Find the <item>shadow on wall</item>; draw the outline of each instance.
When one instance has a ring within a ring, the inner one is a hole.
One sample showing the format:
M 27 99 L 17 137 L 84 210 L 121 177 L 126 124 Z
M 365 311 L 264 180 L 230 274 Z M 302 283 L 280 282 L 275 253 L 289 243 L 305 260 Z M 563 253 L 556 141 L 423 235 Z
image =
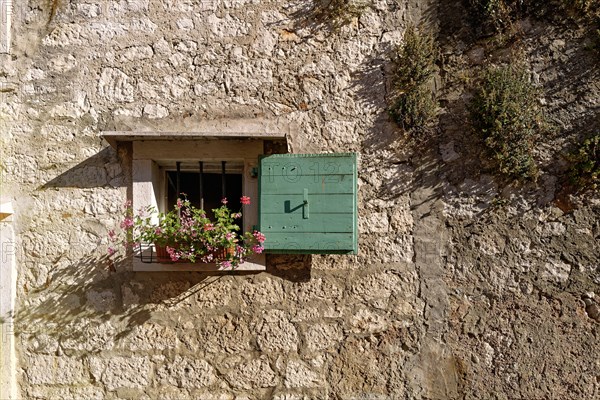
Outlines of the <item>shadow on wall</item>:
M 112 258 L 101 254 L 105 251 L 103 246 L 92 251 L 75 262 L 56 264 L 43 285 L 33 289 L 23 288 L 25 295 L 15 316 L 15 332 L 34 352 L 51 353 L 69 349 L 92 352 L 106 349 L 104 342 L 129 336 L 136 328 L 151 319 L 158 313 L 167 312 L 180 306 L 228 310 L 241 294 L 240 288 L 247 276 L 257 274 L 246 272 L 131 272 L 131 257 Z M 115 151 L 110 148 L 106 148 L 45 184 L 44 188 L 82 188 L 103 187 L 110 182 L 107 170 L 115 170 L 114 178 L 123 186 L 130 182 L 121 169 Z M 292 282 L 306 282 L 310 280 L 312 259 L 310 255 L 268 255 L 266 273 Z M 54 345 L 54 349 L 45 349 L 41 347 Z M 94 175 L 100 175 L 99 179 L 88 179 Z
M 323 33 L 328 35 L 340 30 L 345 25 L 351 24 L 353 20 L 359 17 L 366 6 L 355 4 L 347 0 L 316 0 L 311 2 L 303 2 L 297 3 L 296 7 L 291 11 L 290 16 L 293 20 L 293 30 L 298 30 L 307 29 L 310 33 L 309 37 L 315 36 L 319 33 Z
M 127 269 L 128 260 L 124 258 L 114 260 L 106 256 L 89 255 L 78 262 L 52 272 L 44 286 L 27 292 L 26 301 L 19 306 L 15 318 L 15 333 L 36 352 L 45 352 L 50 349 L 37 348 L 51 343 L 62 348 L 55 351 L 84 349 L 89 352 L 104 350 L 103 341 L 123 339 L 156 315 L 165 313 L 180 306 L 229 310 L 241 295 L 240 288 L 245 276 L 253 273 L 223 272 L 219 273 L 183 272 L 132 272 Z M 270 256 L 270 266 L 266 273 L 295 282 L 305 282 L 310 280 L 310 256 Z M 103 328 L 113 331 L 102 333 Z
M 70 168 L 42 186 L 40 189 L 57 188 L 86 188 L 109 187 L 121 187 L 126 185 L 118 159 L 116 151 L 110 147 L 106 147 L 96 154 Z

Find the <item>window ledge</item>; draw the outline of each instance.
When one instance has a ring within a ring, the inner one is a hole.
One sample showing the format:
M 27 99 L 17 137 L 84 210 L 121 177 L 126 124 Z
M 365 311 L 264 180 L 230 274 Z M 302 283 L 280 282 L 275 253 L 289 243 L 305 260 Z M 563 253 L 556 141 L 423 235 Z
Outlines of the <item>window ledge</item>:
M 240 264 L 237 268 L 225 267 L 221 267 L 214 263 L 153 263 L 143 262 L 138 258 L 134 256 L 133 263 L 133 271 L 144 272 L 188 272 L 202 272 L 225 271 L 262 271 L 266 270 L 266 258 L 264 254 L 254 256 L 252 259 Z

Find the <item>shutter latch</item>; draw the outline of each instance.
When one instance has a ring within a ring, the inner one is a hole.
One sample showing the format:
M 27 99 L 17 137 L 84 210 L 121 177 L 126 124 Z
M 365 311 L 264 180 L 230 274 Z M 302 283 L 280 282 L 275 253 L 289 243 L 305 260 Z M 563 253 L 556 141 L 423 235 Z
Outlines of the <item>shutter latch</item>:
M 303 219 L 308 219 L 309 217 L 309 209 L 308 194 L 308 190 L 309 189 L 305 188 L 303 190 L 304 201 L 303 199 Z

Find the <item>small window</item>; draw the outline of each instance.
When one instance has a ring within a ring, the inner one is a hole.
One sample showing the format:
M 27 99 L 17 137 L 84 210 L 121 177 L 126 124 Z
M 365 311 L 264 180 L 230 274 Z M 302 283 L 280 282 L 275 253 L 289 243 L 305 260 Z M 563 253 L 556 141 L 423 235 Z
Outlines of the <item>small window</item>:
M 251 204 L 243 208 L 243 231 L 259 230 L 267 236 L 264 244 L 265 252 L 289 254 L 297 253 L 320 254 L 356 254 L 358 250 L 357 205 L 357 155 L 353 153 L 319 154 L 277 154 L 277 145 L 282 137 L 268 131 L 260 132 L 262 125 L 228 123 L 217 128 L 231 130 L 230 137 L 214 137 L 208 134 L 120 133 L 108 133 L 103 136 L 116 148 L 120 142 L 130 142 L 130 148 L 123 147 L 123 152 L 131 157 L 131 198 L 134 209 L 153 207 L 164 212 L 174 205 L 179 194 L 184 192 L 192 203 L 208 212 L 220 206 L 222 197 L 228 197 L 230 210 L 241 208 L 239 202 L 242 195 L 251 197 Z M 133 271 L 190 271 L 215 270 L 215 265 L 169 264 L 145 264 L 134 258 Z M 266 270 L 266 259 L 264 253 L 238 266 L 238 270 Z M 246 131 L 252 134 L 239 134 Z
M 243 163 L 233 161 L 209 162 L 199 161 L 195 163 L 179 163 L 179 171 L 175 162 L 175 168 L 164 167 L 164 176 L 166 187 L 165 211 L 172 210 L 178 198 L 185 196 L 195 207 L 204 209 L 210 219 L 214 218 L 212 210 L 220 207 L 223 198 L 227 198 L 229 209 L 238 210 L 242 207 L 240 199 L 243 194 Z
M 182 140 L 140 140 L 132 142 L 132 202 L 135 210 L 150 206 L 162 212 L 169 211 L 177 201 L 178 195 L 184 193 L 194 206 L 205 210 L 209 218 L 213 219 L 212 210 L 220 207 L 222 198 L 227 197 L 229 209 L 235 212 L 242 209 L 240 201 L 241 196 L 250 196 L 251 204 L 243 207 L 242 220 L 238 224 L 243 232 L 251 231 L 258 226 L 258 178 L 256 174 L 259 158 L 263 153 L 263 140 L 216 139 Z M 148 259 L 147 254 L 152 255 L 152 245 L 141 251 L 140 257 L 134 257 L 133 264 L 134 271 L 191 271 L 216 270 L 221 268 L 213 264 L 161 263 L 155 258 Z M 265 270 L 265 254 L 258 254 L 237 267 L 236 270 Z

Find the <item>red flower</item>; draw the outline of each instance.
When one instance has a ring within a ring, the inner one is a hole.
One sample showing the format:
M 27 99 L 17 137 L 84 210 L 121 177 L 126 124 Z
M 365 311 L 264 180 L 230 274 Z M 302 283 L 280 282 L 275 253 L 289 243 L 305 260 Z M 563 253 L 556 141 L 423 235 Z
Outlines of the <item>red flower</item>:
M 244 205 L 249 205 L 250 203 L 250 197 L 246 196 L 242 196 L 240 199 L 241 204 Z

